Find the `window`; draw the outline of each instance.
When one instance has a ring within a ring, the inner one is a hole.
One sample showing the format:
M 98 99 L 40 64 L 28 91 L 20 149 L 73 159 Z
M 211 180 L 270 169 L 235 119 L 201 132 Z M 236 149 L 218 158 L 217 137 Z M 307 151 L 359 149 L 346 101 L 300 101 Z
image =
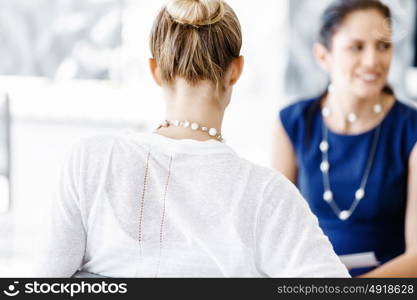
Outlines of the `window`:
M 9 160 L 10 162 L 9 153 L 9 144 L 9 133 L 10 125 L 9 110 L 8 99 L 6 95 L 2 95 L 0 98 L 0 213 L 8 212 L 9 206 L 10 197 L 9 178 Z

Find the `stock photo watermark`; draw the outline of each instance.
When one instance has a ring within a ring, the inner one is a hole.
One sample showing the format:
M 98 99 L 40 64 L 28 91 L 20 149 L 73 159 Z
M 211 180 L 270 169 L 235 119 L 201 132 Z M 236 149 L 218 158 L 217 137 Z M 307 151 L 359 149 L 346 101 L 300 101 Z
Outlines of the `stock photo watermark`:
M 405 8 L 399 6 L 392 10 L 392 16 L 389 18 L 384 18 L 382 26 L 384 32 L 374 31 L 372 35 L 378 39 L 393 43 L 397 43 L 407 38 L 411 33 L 407 26 L 406 22 L 407 18 L 407 12 Z M 387 38 L 388 35 L 391 38 Z
M 13 297 L 24 294 L 27 295 L 35 295 L 50 294 L 69 295 L 71 298 L 80 294 L 125 294 L 128 292 L 127 283 L 108 283 L 103 281 L 101 282 L 83 282 L 85 281 L 66 283 L 49 283 L 43 282 L 41 283 L 36 280 L 32 282 L 27 282 L 24 284 L 19 284 L 19 281 L 15 281 L 11 284 L 7 286 L 7 288 L 3 290 L 3 294 L 9 297 Z

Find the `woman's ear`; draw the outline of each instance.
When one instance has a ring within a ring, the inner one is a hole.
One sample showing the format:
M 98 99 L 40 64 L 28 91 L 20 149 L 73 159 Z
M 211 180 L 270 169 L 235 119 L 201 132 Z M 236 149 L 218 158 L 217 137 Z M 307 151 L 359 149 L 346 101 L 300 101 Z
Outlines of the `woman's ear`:
M 149 66 L 152 76 L 154 80 L 157 84 L 157 85 L 161 86 L 162 84 L 162 82 L 160 74 L 158 65 L 155 59 L 154 58 L 150 58 L 149 61 Z
M 233 60 L 230 66 L 230 70 L 229 85 L 232 86 L 238 81 L 242 73 L 244 65 L 244 58 L 243 56 L 239 56 Z
M 330 53 L 328 49 L 321 43 L 315 43 L 313 47 L 313 52 L 316 59 L 316 60 L 322 69 L 328 72 L 329 72 L 330 68 Z

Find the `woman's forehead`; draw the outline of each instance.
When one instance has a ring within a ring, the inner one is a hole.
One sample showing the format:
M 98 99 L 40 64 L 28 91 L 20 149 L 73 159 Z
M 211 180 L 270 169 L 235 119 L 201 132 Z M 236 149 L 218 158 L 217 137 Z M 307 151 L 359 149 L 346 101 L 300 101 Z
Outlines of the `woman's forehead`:
M 348 40 L 367 41 L 378 40 L 389 41 L 391 38 L 392 31 L 391 29 L 390 20 L 382 15 L 381 13 L 373 9 L 369 9 L 371 10 L 366 10 L 354 12 L 347 16 L 343 23 L 338 29 L 335 34 L 334 38 L 337 39 Z

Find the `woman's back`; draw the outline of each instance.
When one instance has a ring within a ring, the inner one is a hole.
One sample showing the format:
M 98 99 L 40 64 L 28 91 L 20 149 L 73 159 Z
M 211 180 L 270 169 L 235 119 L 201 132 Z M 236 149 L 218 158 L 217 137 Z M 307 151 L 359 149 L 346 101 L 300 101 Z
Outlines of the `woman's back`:
M 328 240 L 319 229 L 317 221 L 295 188 L 283 176 L 240 159 L 229 147 L 221 143 L 223 116 L 231 98 L 233 88 L 242 73 L 244 61 L 240 53 L 242 42 L 240 23 L 232 8 L 222 0 L 169 0 L 161 9 L 155 20 L 150 39 L 152 57 L 149 61 L 150 69 L 156 83 L 162 87 L 167 107 L 164 121 L 154 134 L 142 135 L 135 133 L 87 139 L 76 149 L 64 172 L 60 199 L 55 203 L 50 241 L 46 245 L 37 275 L 52 276 L 70 276 L 80 267 L 84 271 L 117 277 L 149 276 L 178 277 L 341 276 L 348 276 L 346 270 L 334 253 Z
M 317 226 L 317 222 L 296 190 L 284 177 L 268 169 L 256 166 L 238 157 L 231 148 L 217 141 L 174 140 L 155 134 L 139 134 L 131 132 L 116 136 L 105 136 L 90 138 L 82 142 L 73 153 L 63 177 L 61 199 L 54 208 L 53 245 L 47 245 L 48 252 L 43 254 L 46 259 L 53 263 L 43 269 L 44 276 L 70 276 L 80 265 L 84 271 L 112 277 L 246 277 L 269 276 L 347 276 L 346 271 L 334 254 L 329 243 Z

